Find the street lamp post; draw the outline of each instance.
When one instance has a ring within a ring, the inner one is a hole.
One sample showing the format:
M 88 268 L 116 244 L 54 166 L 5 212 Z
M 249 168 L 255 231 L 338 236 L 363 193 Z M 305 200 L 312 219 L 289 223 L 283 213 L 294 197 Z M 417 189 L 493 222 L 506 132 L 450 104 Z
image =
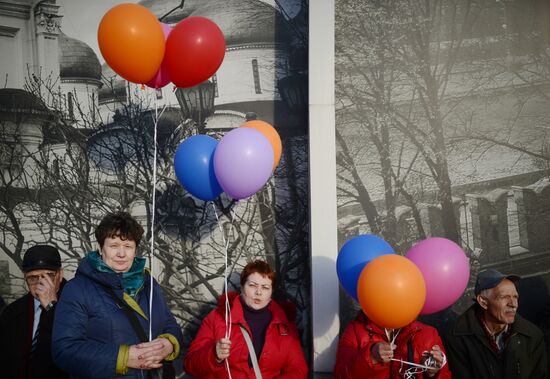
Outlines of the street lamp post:
M 192 119 L 196 124 L 200 134 L 204 133 L 206 124 L 205 119 L 214 113 L 214 98 L 215 92 L 214 83 L 209 81 L 205 81 L 193 87 L 185 88 L 177 88 L 175 94 L 179 104 L 184 119 Z
M 294 115 L 298 115 L 303 113 L 308 103 L 308 78 L 306 74 L 298 73 L 293 73 L 279 80 L 277 84 L 280 96 L 288 108 L 290 113 Z

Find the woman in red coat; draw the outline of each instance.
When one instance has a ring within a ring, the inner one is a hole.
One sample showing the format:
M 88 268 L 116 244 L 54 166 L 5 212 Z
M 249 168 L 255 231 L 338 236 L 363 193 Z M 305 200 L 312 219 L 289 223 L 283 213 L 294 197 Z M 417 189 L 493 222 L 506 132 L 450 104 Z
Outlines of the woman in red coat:
M 265 261 L 255 261 L 247 265 L 241 273 L 241 294 L 229 293 L 230 313 L 230 336 L 226 338 L 226 321 L 225 317 L 226 299 L 225 294 L 221 297 L 217 308 L 204 319 L 196 337 L 192 343 L 184 360 L 184 366 L 187 373 L 194 377 L 202 379 L 229 378 L 228 369 L 233 379 L 256 378 L 253 365 L 241 326 L 245 328 L 251 339 L 261 374 L 263 379 L 303 379 L 307 377 L 308 369 L 302 350 L 296 327 L 289 319 L 283 308 L 271 298 L 276 275 Z
M 339 341 L 334 375 L 336 379 L 369 378 L 374 379 L 425 378 L 451 379 L 451 374 L 448 367 L 442 342 L 438 332 L 432 327 L 415 321 L 400 329 L 388 331 L 373 323 L 362 312 L 357 318 L 349 323 Z M 428 371 L 400 362 L 399 360 L 432 367 Z M 406 376 L 406 370 L 415 371 L 416 375 Z M 431 360 L 427 361 L 428 356 Z

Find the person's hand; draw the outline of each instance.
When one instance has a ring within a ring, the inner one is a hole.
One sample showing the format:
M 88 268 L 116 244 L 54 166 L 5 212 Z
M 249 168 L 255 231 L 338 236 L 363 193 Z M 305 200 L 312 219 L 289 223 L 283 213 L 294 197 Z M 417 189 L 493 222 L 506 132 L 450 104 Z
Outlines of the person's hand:
M 393 350 L 389 342 L 380 342 L 375 344 L 371 348 L 371 358 L 374 363 L 386 363 L 390 362 L 391 358 L 393 358 Z
M 216 342 L 215 353 L 216 351 L 216 359 L 220 362 L 229 357 L 230 353 L 231 342 L 232 341 L 227 338 L 222 338 Z
M 36 286 L 36 293 L 41 304 L 44 309 L 51 301 L 57 301 L 57 296 L 55 284 L 49 276 L 50 275 L 42 274 Z
M 428 377 L 432 377 L 436 375 L 443 365 L 444 361 L 444 357 L 443 353 L 441 349 L 438 345 L 434 345 L 428 355 L 423 359 L 422 363 L 426 365 L 428 363 L 434 363 L 433 365 L 429 365 L 430 368 L 427 370 L 426 374 Z M 433 362 L 427 362 L 429 357 L 433 358 Z
M 145 369 L 153 369 L 162 367 L 162 362 L 164 358 L 173 352 L 173 345 L 166 338 L 158 338 L 152 341 L 130 346 L 127 366 L 132 368 Z

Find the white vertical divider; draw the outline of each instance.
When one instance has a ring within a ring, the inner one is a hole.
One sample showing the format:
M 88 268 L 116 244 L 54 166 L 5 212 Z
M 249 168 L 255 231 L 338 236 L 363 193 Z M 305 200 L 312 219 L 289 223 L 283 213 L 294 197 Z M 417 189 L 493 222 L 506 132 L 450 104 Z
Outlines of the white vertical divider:
M 334 366 L 339 330 L 339 287 L 335 264 L 338 250 L 337 235 L 336 170 L 334 64 L 334 45 L 335 41 L 334 28 L 334 0 L 310 0 L 309 5 L 309 146 L 310 168 L 310 246 L 312 258 L 312 313 L 313 335 L 313 369 L 315 373 L 332 372 Z

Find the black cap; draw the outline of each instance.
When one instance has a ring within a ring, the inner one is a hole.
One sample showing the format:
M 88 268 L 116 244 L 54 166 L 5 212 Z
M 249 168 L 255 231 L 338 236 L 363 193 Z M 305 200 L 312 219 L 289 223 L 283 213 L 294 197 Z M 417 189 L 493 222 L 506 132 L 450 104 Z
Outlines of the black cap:
M 58 251 L 55 247 L 47 245 L 37 245 L 30 248 L 25 252 L 23 260 L 23 266 L 22 268 L 24 272 L 28 272 L 32 270 L 39 269 L 44 269 L 59 270 L 61 267 L 61 262 L 60 255 Z
M 499 272 L 493 269 L 488 269 L 483 271 L 478 274 L 474 290 L 475 295 L 477 295 L 484 290 L 493 288 L 497 286 L 505 279 L 511 280 L 514 283 L 518 282 L 521 278 L 516 275 L 506 275 Z

